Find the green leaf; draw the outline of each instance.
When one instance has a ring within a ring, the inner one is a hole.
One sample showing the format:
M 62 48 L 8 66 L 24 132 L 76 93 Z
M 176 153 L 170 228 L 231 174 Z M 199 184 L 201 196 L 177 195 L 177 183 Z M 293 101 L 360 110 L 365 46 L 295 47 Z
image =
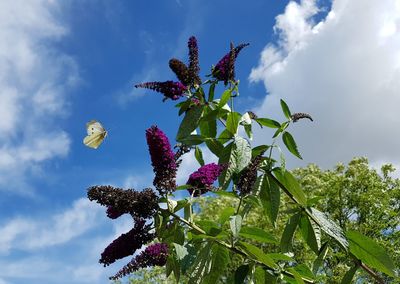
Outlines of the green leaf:
M 293 267 L 295 271 L 299 273 L 303 279 L 314 280 L 315 278 L 314 274 L 312 272 L 308 266 L 304 264 L 299 264 L 294 267 Z
M 232 207 L 227 207 L 223 209 L 220 215 L 218 223 L 222 225 L 235 213 L 235 209 Z
M 285 100 L 284 102 L 281 98 L 280 102 L 282 110 L 284 114 L 287 119 L 291 119 L 291 113 L 289 109 L 289 108 L 285 102 Z
M 210 102 L 214 100 L 214 94 L 216 83 L 211 83 L 213 84 L 210 84 L 208 96 L 208 101 Z
M 191 99 L 187 100 L 176 105 L 176 107 L 180 107 L 178 115 L 180 116 L 182 114 L 188 109 L 191 103 Z
M 172 243 L 175 249 L 176 255 L 179 260 L 182 260 L 187 254 L 188 256 L 188 252 L 187 248 L 181 245 L 174 243 Z
M 283 141 L 288 150 L 294 155 L 300 159 L 302 159 L 301 155 L 298 150 L 297 146 L 294 139 L 290 133 L 288 132 L 284 132 L 282 138 Z
M 228 168 L 222 172 L 219 178 L 219 183 L 222 188 L 226 189 L 229 184 L 233 174 L 239 174 L 249 163 L 251 159 L 251 148 L 249 142 L 245 139 L 239 136 L 236 136 L 234 141 L 226 146 L 222 152 L 219 160 L 219 164 L 228 164 Z
M 276 220 L 278 215 L 280 202 L 280 190 L 278 185 L 270 178 L 266 175 L 260 176 L 261 186 L 259 196 L 265 212 L 269 219 L 275 228 Z
M 301 273 L 298 273 L 295 269 L 291 267 L 292 268 L 288 268 L 287 271 L 291 272 L 293 276 L 298 284 L 305 284 L 305 283 L 302 278 L 300 274 Z
M 284 253 L 288 252 L 292 250 L 292 244 L 295 231 L 299 223 L 301 215 L 302 214 L 298 213 L 290 217 L 286 225 L 283 233 L 281 238 L 280 247 L 282 252 Z
M 270 147 L 271 146 L 265 145 L 261 145 L 254 147 L 252 150 L 252 158 L 253 158 L 261 154 L 262 153 L 266 152 Z
M 217 133 L 217 126 L 216 119 L 216 115 L 213 114 L 212 118 L 206 121 L 203 119 L 205 117 L 210 113 L 214 113 L 213 112 L 209 106 L 205 108 L 204 109 L 203 117 L 202 119 L 201 119 L 199 124 L 200 132 L 201 135 L 208 138 L 215 138 Z
M 294 262 L 294 259 L 291 257 L 285 254 L 277 253 L 268 253 L 267 255 L 271 257 L 273 260 L 282 261 L 287 261 Z
M 220 134 L 217 139 L 223 143 L 227 143 L 226 142 L 234 137 L 234 134 L 227 129 L 224 129 Z
M 324 213 L 314 208 L 306 208 L 307 212 L 311 215 L 312 219 L 319 225 L 322 230 L 337 241 L 338 241 L 341 246 L 347 251 L 349 246 L 348 242 L 344 233 L 342 229 Z
M 250 125 L 244 125 L 244 127 L 246 134 L 251 141 L 253 138 L 252 126 Z
M 274 262 L 272 258 L 266 254 L 259 248 L 251 244 L 244 242 L 239 242 L 239 245 L 249 254 L 268 267 L 273 268 L 278 268 L 278 265 Z
M 305 195 L 299 183 L 295 177 L 288 171 L 280 169 L 274 170 L 274 174 L 276 178 L 292 195 L 297 202 L 301 205 L 306 206 L 307 202 L 306 196 Z
M 241 215 L 235 215 L 230 217 L 230 229 L 232 233 L 233 237 L 237 238 L 241 229 L 242 222 L 242 218 Z
M 189 146 L 202 144 L 204 141 L 204 137 L 200 135 L 190 135 L 183 138 L 179 141 Z
M 246 238 L 265 243 L 272 243 L 277 244 L 279 243 L 275 238 L 274 236 L 267 232 L 261 229 L 255 227 L 243 226 L 240 232 L 240 236 Z
M 359 267 L 360 266 L 356 265 L 351 268 L 351 269 L 347 271 L 343 278 L 341 282 L 341 284 L 351 284 L 354 276 Z
M 254 271 L 253 276 L 253 277 L 255 284 L 276 284 L 277 282 L 277 276 L 271 274 L 264 269 L 260 266 L 257 266 Z
M 279 128 L 281 127 L 280 123 L 274 120 L 266 118 L 255 118 L 257 119 L 253 119 L 261 126 L 265 126 L 271 128 Z
M 300 230 L 301 232 L 304 240 L 313 251 L 318 255 L 321 244 L 320 242 L 321 238 L 321 234 L 320 229 L 316 223 L 312 220 L 309 220 L 308 216 L 302 214 L 301 219 L 299 224 Z
M 329 246 L 328 247 L 328 242 L 325 242 L 322 246 L 320 250 L 319 251 L 318 256 L 315 260 L 313 264 L 313 268 L 312 272 L 315 274 L 317 274 L 318 271 L 320 267 L 321 267 L 326 256 L 327 255 Z
M 192 108 L 187 111 L 180 125 L 176 139 L 178 141 L 180 141 L 190 135 L 197 127 L 203 111 L 203 106 L 193 106 Z
M 196 284 L 201 283 L 203 278 L 210 272 L 210 264 L 211 258 L 210 259 L 211 250 L 211 244 L 207 243 L 199 252 L 194 263 L 191 267 L 189 275 L 189 279 L 188 283 L 191 284 Z
M 286 129 L 289 125 L 289 121 L 288 121 L 286 122 L 285 122 L 281 125 L 279 129 L 277 129 L 272 138 L 275 138 L 276 137 Z
M 210 272 L 205 278 L 203 282 L 204 283 L 218 283 L 218 281 L 220 277 L 224 272 L 225 271 L 227 266 L 230 261 L 229 253 L 228 249 L 217 244 L 212 245 L 211 254 L 211 265 Z
M 250 270 L 250 269 L 249 265 L 240 265 L 235 272 L 235 284 L 241 284 L 245 283 L 244 281 Z
M 392 277 L 395 277 L 395 272 L 394 274 L 395 267 L 392 261 L 383 248 L 371 239 L 355 231 L 348 231 L 346 234 L 349 241 L 350 252 L 360 260 L 364 263 Z
M 234 135 L 237 134 L 239 123 L 239 122 L 241 118 L 241 114 L 237 112 L 230 112 L 228 115 L 226 122 L 226 129 L 231 133 Z
M 202 220 L 197 222 L 197 223 L 208 235 L 212 236 L 216 236 L 222 231 L 218 223 L 210 220 Z
M 167 258 L 166 269 L 166 274 L 167 278 L 171 273 L 172 272 L 174 272 L 174 275 L 177 282 L 179 282 L 181 269 L 180 269 L 178 260 L 174 257 L 171 255 L 170 254 Z
M 224 147 L 222 143 L 215 139 L 208 139 L 206 140 L 205 141 L 206 145 L 211 152 L 218 157 L 220 156 L 222 151 L 223 151 Z
M 221 108 L 228 102 L 230 98 L 232 93 L 231 94 L 231 89 L 226 89 L 228 90 L 225 90 L 221 96 L 221 98 L 219 102 L 218 107 Z
M 199 166 L 204 166 L 205 163 L 204 162 L 203 156 L 202 152 L 200 148 L 196 146 L 195 149 L 195 157 L 198 162 L 201 165 Z

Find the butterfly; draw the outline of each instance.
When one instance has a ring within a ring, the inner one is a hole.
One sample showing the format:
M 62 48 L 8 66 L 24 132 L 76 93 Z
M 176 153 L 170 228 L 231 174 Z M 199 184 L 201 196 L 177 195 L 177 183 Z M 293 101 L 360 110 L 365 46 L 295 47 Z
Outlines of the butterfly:
M 101 124 L 100 122 L 94 120 L 90 120 L 86 125 L 88 135 L 83 139 L 83 143 L 87 146 L 91 148 L 97 149 L 103 141 L 107 135 L 107 132 Z

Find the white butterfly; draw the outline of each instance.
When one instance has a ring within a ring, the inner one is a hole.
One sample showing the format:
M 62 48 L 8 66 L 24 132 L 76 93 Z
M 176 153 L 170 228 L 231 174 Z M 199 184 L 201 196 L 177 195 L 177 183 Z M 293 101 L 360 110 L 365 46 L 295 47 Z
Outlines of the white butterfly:
M 91 148 L 97 149 L 99 146 L 103 141 L 107 135 L 107 131 L 104 128 L 100 123 L 100 122 L 94 120 L 90 120 L 86 125 L 88 137 L 87 135 L 82 142 L 87 146 Z

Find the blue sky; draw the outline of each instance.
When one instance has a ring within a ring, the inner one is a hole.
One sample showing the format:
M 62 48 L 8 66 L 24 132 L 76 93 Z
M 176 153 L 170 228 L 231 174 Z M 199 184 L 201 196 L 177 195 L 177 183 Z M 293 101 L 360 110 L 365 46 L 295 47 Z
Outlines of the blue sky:
M 313 162 L 327 168 L 341 161 L 346 163 L 354 156 L 367 156 L 376 168 L 386 161 L 400 166 L 398 116 L 400 71 L 400 3 L 393 1 L 337 0 L 331 1 L 198 1 L 89 1 L 10 1 L 0 2 L 0 283 L 107 283 L 107 277 L 129 260 L 123 260 L 105 269 L 97 262 L 101 252 L 108 243 L 131 226 L 129 217 L 113 222 L 105 217 L 104 208 L 86 201 L 86 188 L 97 183 L 140 189 L 151 185 L 153 176 L 144 135 L 145 130 L 155 123 L 173 139 L 179 122 L 172 101 L 162 103 L 160 94 L 133 88 L 134 83 L 175 79 L 168 67 L 168 60 L 173 57 L 187 61 L 187 39 L 194 34 L 199 41 L 201 76 L 209 73 L 211 64 L 215 64 L 229 49 L 230 40 L 236 44 L 248 41 L 251 45 L 241 52 L 237 62 L 236 74 L 240 81 L 240 97 L 237 106 L 240 111 L 251 109 L 261 116 L 280 119 L 279 99 L 284 98 L 294 112 L 310 112 L 315 123 L 301 122 L 292 129 L 305 161 L 288 158 L 288 167 L 301 166 Z M 92 119 L 100 120 L 110 134 L 98 150 L 89 149 L 82 144 L 86 122 Z M 191 155 L 184 159 L 178 181 L 183 182 L 196 165 Z M 271 133 L 256 131 L 254 145 L 268 143 Z

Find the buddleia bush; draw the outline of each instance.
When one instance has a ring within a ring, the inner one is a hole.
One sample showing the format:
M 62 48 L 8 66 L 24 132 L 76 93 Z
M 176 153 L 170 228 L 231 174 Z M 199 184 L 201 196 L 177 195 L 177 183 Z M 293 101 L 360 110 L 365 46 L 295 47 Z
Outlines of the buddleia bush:
M 154 267 L 165 267 L 166 277 L 174 277 L 178 283 L 181 278 L 190 283 L 314 283 L 329 248 L 342 251 L 351 267 L 341 283 L 350 283 L 357 269 L 363 269 L 378 282 L 383 283 L 376 270 L 395 278 L 394 265 L 383 249 L 368 238 L 355 231 L 345 231 L 325 214 L 314 207 L 317 200 L 307 197 L 296 178 L 286 169 L 282 152 L 280 162 L 273 158 L 274 151 L 280 151 L 279 144 L 283 144 L 294 157 L 302 158 L 294 139 L 288 130 L 294 123 L 306 118 L 313 121 L 309 113 L 293 113 L 284 101 L 280 101 L 285 120 L 280 122 L 249 111 L 240 114 L 234 107 L 234 101 L 239 99 L 239 82 L 235 77 L 235 62 L 240 54 L 249 44 L 230 45 L 230 49 L 212 68 L 204 80 L 200 79 L 199 52 L 197 38 L 191 37 L 188 42 L 189 56 L 187 64 L 176 58 L 169 60 L 169 66 L 179 81 L 151 82 L 138 83 L 135 87 L 148 89 L 163 94 L 163 101 L 179 101 L 175 106 L 182 119 L 175 136 L 176 146 L 172 146 L 166 134 L 155 124 L 146 130 L 145 136 L 154 173 L 153 187 L 142 190 L 115 188 L 107 185 L 90 187 L 88 191 L 88 198 L 107 207 L 107 216 L 114 220 L 125 213 L 132 216 L 132 229 L 114 240 L 101 254 L 100 263 L 107 266 L 122 258 L 133 256 L 131 260 L 109 279 L 116 280 L 143 268 Z M 194 218 L 194 207 L 197 199 L 205 195 L 230 197 L 231 205 L 221 210 L 220 215 L 209 218 Z M 177 184 L 176 177 L 183 155 L 194 155 L 199 165 L 198 169 L 188 176 L 185 184 Z M 303 249 L 312 250 L 314 257 L 312 265 L 293 254 L 293 238 L 302 238 L 307 246 Z M 275 130 L 270 143 L 255 146 L 251 145 L 254 127 L 269 128 Z M 248 225 L 246 219 L 251 217 L 253 211 L 262 209 L 270 228 Z M 215 156 L 218 163 L 205 162 L 202 151 L 206 148 Z M 279 217 L 286 222 L 283 231 L 275 226 Z M 218 85 L 222 85 L 223 90 L 219 95 L 216 91 Z M 285 202 L 285 212 L 280 212 L 281 202 Z

